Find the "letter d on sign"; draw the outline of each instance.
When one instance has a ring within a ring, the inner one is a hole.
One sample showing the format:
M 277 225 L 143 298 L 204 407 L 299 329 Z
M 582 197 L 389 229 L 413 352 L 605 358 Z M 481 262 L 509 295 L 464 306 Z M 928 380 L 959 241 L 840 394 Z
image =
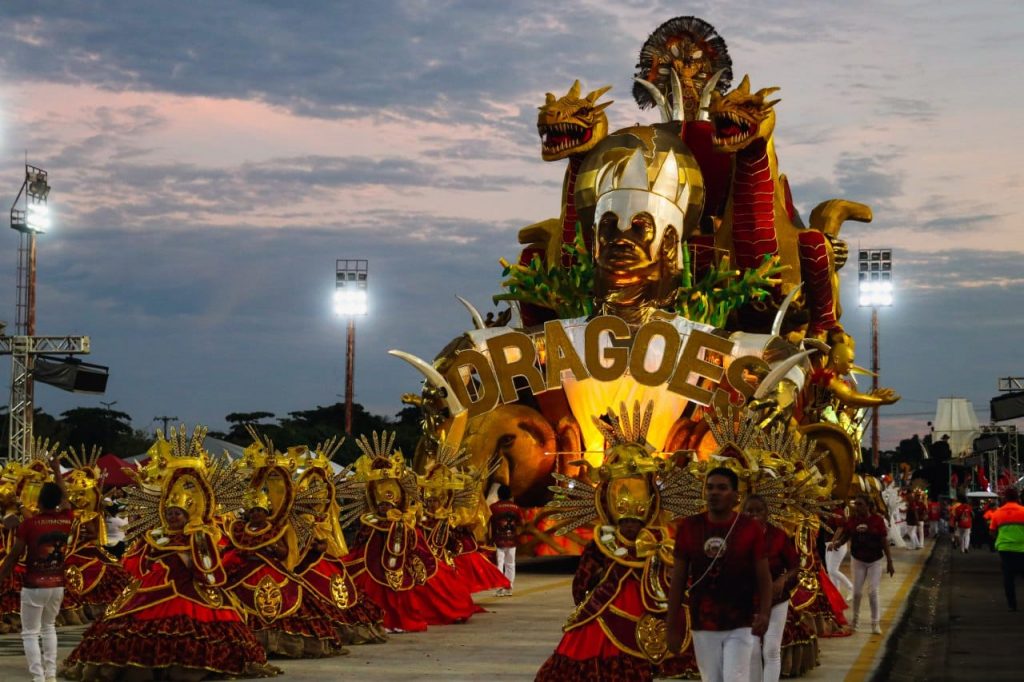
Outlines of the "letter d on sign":
M 467 407 L 469 417 L 473 417 L 486 413 L 498 405 L 499 395 L 497 380 L 488 358 L 477 350 L 464 350 L 456 354 L 454 364 L 450 366 L 446 374 L 446 378 L 460 403 Z M 470 395 L 468 386 L 473 380 L 473 372 L 478 376 L 479 381 L 474 387 L 475 399 Z

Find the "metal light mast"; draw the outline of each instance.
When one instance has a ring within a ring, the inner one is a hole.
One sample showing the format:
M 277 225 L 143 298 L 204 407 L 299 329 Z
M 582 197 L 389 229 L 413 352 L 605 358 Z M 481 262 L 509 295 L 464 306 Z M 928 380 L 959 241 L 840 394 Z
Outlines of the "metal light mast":
M 368 311 L 367 290 L 368 260 L 363 259 L 337 259 L 336 264 L 336 287 L 334 295 L 334 309 L 336 314 L 347 319 L 346 372 L 345 401 L 345 434 L 352 435 L 352 417 L 354 386 L 355 324 L 355 317 L 366 315 Z
M 11 355 L 12 361 L 9 415 L 9 445 L 8 456 L 9 460 L 26 462 L 32 453 L 34 408 L 33 371 L 36 357 L 47 353 L 76 354 L 87 354 L 91 351 L 89 338 L 84 336 L 35 336 L 36 280 L 36 236 L 50 228 L 48 200 L 50 189 L 47 171 L 26 163 L 24 182 L 10 211 L 11 227 L 21 235 L 18 256 L 16 324 L 16 334 L 8 337 L 0 325 L 0 355 Z
M 859 251 L 858 264 L 859 306 L 871 308 L 872 378 L 872 390 L 878 390 L 879 359 L 878 326 L 878 308 L 891 306 L 893 302 L 892 257 L 892 249 L 863 249 Z M 872 410 L 872 429 L 871 433 L 872 453 L 872 467 L 879 467 L 880 451 L 879 420 L 879 409 L 876 405 Z

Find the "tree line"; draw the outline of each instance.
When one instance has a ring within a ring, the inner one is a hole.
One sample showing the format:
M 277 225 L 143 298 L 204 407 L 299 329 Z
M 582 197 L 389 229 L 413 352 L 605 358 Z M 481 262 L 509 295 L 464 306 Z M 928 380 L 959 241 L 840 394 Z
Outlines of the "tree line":
M 40 408 L 35 409 L 33 425 L 35 436 L 71 446 L 100 447 L 103 453 L 111 453 L 123 458 L 145 453 L 155 439 L 155 430 L 163 426 L 156 420 L 146 428 L 137 428 L 129 414 L 118 410 L 88 407 L 72 408 L 55 417 Z M 341 402 L 326 406 L 318 406 L 313 409 L 290 412 L 280 417 L 268 411 L 233 412 L 223 418 L 230 425 L 227 431 L 210 431 L 209 436 L 245 447 L 252 442 L 247 427 L 251 426 L 272 439 L 279 450 L 294 445 L 307 445 L 311 447 L 332 437 L 343 435 L 345 406 Z M 346 439 L 335 458 L 341 465 L 353 461 L 359 453 L 354 436 L 387 430 L 397 432 L 396 442 L 406 456 L 411 458 L 421 431 L 419 408 L 407 406 L 391 417 L 369 413 L 361 404 L 353 403 L 353 437 Z M 0 459 L 7 459 L 9 422 L 7 407 L 0 409 Z M 168 427 L 178 426 L 175 422 L 169 422 Z

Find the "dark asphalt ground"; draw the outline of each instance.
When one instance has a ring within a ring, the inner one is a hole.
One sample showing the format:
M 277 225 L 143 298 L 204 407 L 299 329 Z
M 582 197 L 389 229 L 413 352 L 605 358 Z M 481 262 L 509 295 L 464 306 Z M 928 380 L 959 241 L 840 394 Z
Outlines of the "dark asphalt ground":
M 890 642 L 885 658 L 873 677 L 876 682 L 1016 681 L 1024 681 L 1024 611 L 1009 612 L 1005 602 L 999 556 L 985 548 L 976 548 L 965 554 L 953 550 L 947 540 L 938 544 L 909 600 L 908 610 Z M 1024 579 L 1018 578 L 1018 603 L 1024 604 Z

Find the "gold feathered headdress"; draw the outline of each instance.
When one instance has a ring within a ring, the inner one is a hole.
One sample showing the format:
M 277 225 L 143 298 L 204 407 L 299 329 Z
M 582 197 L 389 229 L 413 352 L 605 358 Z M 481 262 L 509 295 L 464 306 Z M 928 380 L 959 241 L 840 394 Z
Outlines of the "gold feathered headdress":
M 189 514 L 186 532 L 201 528 L 214 532 L 214 519 L 225 510 L 240 509 L 244 483 L 234 476 L 226 456 L 217 461 L 213 460 L 203 446 L 207 428 L 197 425 L 190 436 L 184 424 L 178 430 L 170 429 L 167 439 L 159 429 L 156 440 L 149 450 L 150 460 L 138 469 L 126 469 L 127 473 L 135 479 L 136 484 L 125 489 L 125 510 L 130 522 L 126 529 L 126 540 L 130 542 L 147 532 L 163 526 L 166 510 L 173 507 L 180 508 Z
M 334 481 L 341 512 L 341 524 L 344 528 L 369 510 L 375 510 L 379 503 L 388 502 L 402 510 L 419 505 L 420 500 L 416 474 L 406 466 L 401 450 L 393 449 L 397 434 L 393 432 L 372 433 L 372 442 L 363 434 L 355 441 L 362 454 L 358 459 L 339 473 Z

